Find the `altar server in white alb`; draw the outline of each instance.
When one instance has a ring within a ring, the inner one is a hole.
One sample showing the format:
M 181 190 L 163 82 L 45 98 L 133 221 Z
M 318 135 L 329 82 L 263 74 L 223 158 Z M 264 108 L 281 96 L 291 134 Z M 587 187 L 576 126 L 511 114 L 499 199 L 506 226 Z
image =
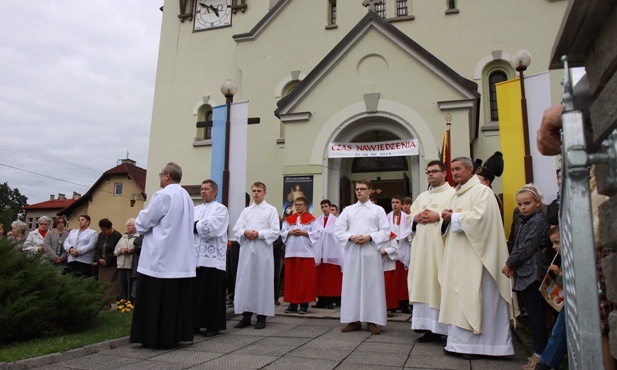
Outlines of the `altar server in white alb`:
M 315 222 L 320 234 L 319 240 L 315 244 L 314 250 L 315 254 L 316 272 L 316 293 L 318 297 L 318 301 L 314 308 L 321 308 L 334 309 L 334 302 L 340 302 L 342 286 L 343 248 L 336 237 L 335 232 L 335 226 L 337 217 L 331 213 L 332 205 L 329 199 L 324 199 L 320 203 L 322 214 Z
M 439 282 L 439 275 L 441 271 L 445 246 L 441 228 L 441 212 L 450 206 L 450 202 L 455 190 L 445 181 L 447 172 L 446 165 L 440 161 L 430 161 L 427 166 L 425 171 L 430 188 L 418 196 L 411 206 L 409 218 L 412 222 L 413 236 L 408 276 L 409 300 L 413 305 L 411 328 L 418 331 L 423 331 L 424 335 L 418 338 L 418 342 L 440 341 L 442 335 L 447 335 L 447 325 L 438 322 L 441 297 L 441 286 Z
M 396 246 L 396 250 L 395 269 L 392 275 L 392 283 L 386 282 L 386 296 L 388 309 L 394 312 L 400 308 L 402 313 L 411 313 L 409 309 L 409 301 L 407 279 L 410 256 L 410 248 L 409 238 L 411 234 L 411 230 L 407 213 L 403 212 L 403 197 L 398 195 L 394 195 L 391 200 L 392 211 L 387 215 L 390 226 L 391 236 Z M 387 273 L 384 277 L 388 280 Z
M 227 232 L 229 224 L 229 214 L 227 208 L 215 200 L 218 193 L 218 186 L 212 179 L 202 181 L 200 194 L 204 204 L 195 207 L 194 212 L 195 254 L 197 261 L 196 280 L 194 286 L 194 331 L 199 332 L 201 328 L 206 328 L 205 337 L 215 336 L 222 330 L 226 330 L 226 287 L 225 280 L 226 272 Z
M 373 335 L 381 332 L 380 326 L 385 326 L 387 322 L 384 279 L 383 274 L 382 256 L 379 248 L 389 240 L 389 224 L 383 208 L 370 202 L 371 183 L 367 180 L 360 180 L 354 185 L 358 202 L 345 208 L 337 220 L 336 227 L 336 235 L 340 243 L 344 244 L 344 266 L 341 305 L 341 323 L 347 324 L 341 332 L 349 332 L 361 329 L 361 322 L 367 322 L 367 328 Z
M 510 285 L 507 277 L 501 273 L 502 264 L 508 257 L 506 240 L 497 201 L 491 189 L 481 184 L 477 176 L 473 172 L 473 163 L 468 157 L 454 158 L 451 165 L 454 181 L 458 183 L 449 208 L 441 212 L 443 220 L 450 223 L 447 233 L 441 284 L 441 300 L 439 321 L 448 324 L 448 333 L 447 344 L 445 348 L 446 354 L 457 353 L 471 357 L 475 355 L 506 356 L 514 354 L 510 329 L 510 316 L 512 312 L 510 301 Z
M 253 313 L 257 313 L 257 322 L 254 329 L 262 329 L 266 327 L 266 316 L 274 316 L 274 268 L 273 243 L 279 236 L 280 231 L 278 214 L 276 208 L 270 205 L 264 200 L 266 193 L 266 185 L 260 182 L 255 182 L 251 188 L 254 203 L 243 210 L 233 229 L 233 233 L 241 246 L 240 251 L 234 298 L 234 309 L 236 314 L 242 314 L 243 318 L 236 324 L 234 328 L 243 328 L 251 325 L 251 320 Z
M 140 234 L 144 236 L 137 270 L 138 277 L 136 301 L 130 337 L 130 342 L 141 343 L 144 347 L 155 348 L 172 348 L 180 342 L 193 341 L 193 285 L 196 267 L 193 230 L 194 224 L 194 204 L 190 196 L 180 185 L 182 170 L 178 164 L 171 162 L 166 165 L 159 175 L 162 190 L 155 192 L 147 207 L 139 213 L 134 226 Z

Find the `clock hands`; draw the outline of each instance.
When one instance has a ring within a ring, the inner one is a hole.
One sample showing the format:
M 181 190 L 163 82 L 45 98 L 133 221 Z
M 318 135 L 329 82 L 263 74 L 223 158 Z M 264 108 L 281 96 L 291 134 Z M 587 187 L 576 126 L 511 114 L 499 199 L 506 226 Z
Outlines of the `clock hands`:
M 217 17 L 220 17 L 219 12 L 217 8 L 210 4 L 205 4 L 201 2 L 199 3 L 202 7 L 211 9 Z

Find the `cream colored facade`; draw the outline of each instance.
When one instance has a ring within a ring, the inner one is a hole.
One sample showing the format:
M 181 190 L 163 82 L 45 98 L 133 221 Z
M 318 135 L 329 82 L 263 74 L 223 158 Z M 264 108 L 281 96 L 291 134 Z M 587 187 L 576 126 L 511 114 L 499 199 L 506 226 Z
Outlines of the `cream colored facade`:
M 95 230 L 99 230 L 98 223 L 102 218 L 107 218 L 113 223 L 113 228 L 122 234 L 126 232 L 125 222 L 130 218 L 135 218 L 144 205 L 143 199 L 135 202 L 135 206 L 131 207 L 130 202 L 132 194 L 140 194 L 141 190 L 133 181 L 124 176 L 113 176 L 102 182 L 92 193 L 92 200 L 82 203 L 73 210 L 69 217 L 69 229 L 78 228 L 78 216 L 85 213 L 91 217 L 91 222 L 90 227 Z M 115 183 L 123 182 L 123 190 L 122 195 L 114 195 L 114 189 Z
M 283 177 L 290 175 L 313 175 L 313 205 L 316 210 L 322 197 L 340 203 L 344 194 L 341 178 L 348 179 L 347 185 L 360 178 L 379 179 L 385 187 L 390 180 L 403 191 L 403 172 L 409 177 L 410 191 L 414 197 L 428 187 L 423 171 L 426 162 L 438 158 L 446 125 L 443 117 L 449 112 L 452 116 L 452 155 L 486 159 L 499 149 L 498 122 L 491 122 L 488 107 L 488 73 L 497 68 L 513 79 L 516 74 L 508 62 L 513 50 L 526 48 L 534 58 L 526 74 L 547 70 L 552 45 L 567 5 L 566 1 L 526 0 L 458 0 L 454 11 L 448 11 L 446 0 L 410 0 L 406 2 L 409 14 L 384 21 L 362 5 L 363 0 L 337 0 L 336 23 L 330 25 L 330 0 L 248 0 L 246 11 L 233 14 L 231 27 L 194 32 L 192 20 L 180 21 L 179 1 L 165 0 L 164 8 L 148 162 L 147 193 L 151 194 L 159 188 L 157 173 L 170 160 L 183 166 L 183 185 L 198 184 L 210 175 L 210 147 L 207 141 L 196 141 L 196 124 L 205 105 L 214 106 L 226 103 L 219 86 L 227 78 L 235 80 L 240 88 L 233 101 L 249 100 L 249 117 L 260 117 L 260 125 L 249 125 L 247 185 L 261 180 L 268 185 L 268 201 L 280 209 L 283 196 Z M 409 170 L 388 172 L 352 173 L 352 159 L 327 159 L 328 142 L 368 142 L 410 138 L 419 139 L 420 155 L 406 158 Z M 553 101 L 559 101 L 560 77 L 557 72 L 552 78 Z M 394 18 L 395 0 L 387 0 L 386 15 Z M 494 187 L 499 191 L 501 183 L 497 180 Z M 281 101 L 293 86 L 293 92 Z

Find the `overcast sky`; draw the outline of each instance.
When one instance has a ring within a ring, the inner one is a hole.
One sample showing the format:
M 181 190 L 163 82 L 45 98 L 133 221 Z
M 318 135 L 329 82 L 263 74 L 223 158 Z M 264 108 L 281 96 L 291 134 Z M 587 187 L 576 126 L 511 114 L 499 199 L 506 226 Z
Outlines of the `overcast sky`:
M 118 159 L 125 158 L 127 154 L 141 167 L 146 167 L 156 67 L 162 14 L 159 9 L 164 0 L 108 0 L 93 2 L 78 0 L 38 1 L 12 0 L 0 1 L 0 183 L 6 182 L 27 197 L 29 205 L 47 200 L 50 194 L 66 193 L 70 197 L 74 191 L 84 194 L 103 172 L 115 166 Z

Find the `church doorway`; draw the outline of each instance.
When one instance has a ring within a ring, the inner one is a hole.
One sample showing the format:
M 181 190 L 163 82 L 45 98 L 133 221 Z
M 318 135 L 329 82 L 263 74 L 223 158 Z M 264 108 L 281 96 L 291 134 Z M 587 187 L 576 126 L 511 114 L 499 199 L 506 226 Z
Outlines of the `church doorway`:
M 371 180 L 373 191 L 373 196 L 379 205 L 383 207 L 388 213 L 391 209 L 391 198 L 395 195 L 408 196 L 412 197 L 418 194 L 419 180 L 419 155 L 413 156 L 387 156 L 348 158 L 335 158 L 329 159 L 329 186 L 331 190 L 334 184 L 338 190 L 338 202 L 341 209 L 356 202 L 354 191 L 356 181 L 363 179 Z M 335 142 L 363 143 L 376 143 L 400 140 L 408 140 L 413 138 L 412 134 L 398 123 L 389 120 L 356 122 L 348 128 L 347 132 L 341 132 Z

